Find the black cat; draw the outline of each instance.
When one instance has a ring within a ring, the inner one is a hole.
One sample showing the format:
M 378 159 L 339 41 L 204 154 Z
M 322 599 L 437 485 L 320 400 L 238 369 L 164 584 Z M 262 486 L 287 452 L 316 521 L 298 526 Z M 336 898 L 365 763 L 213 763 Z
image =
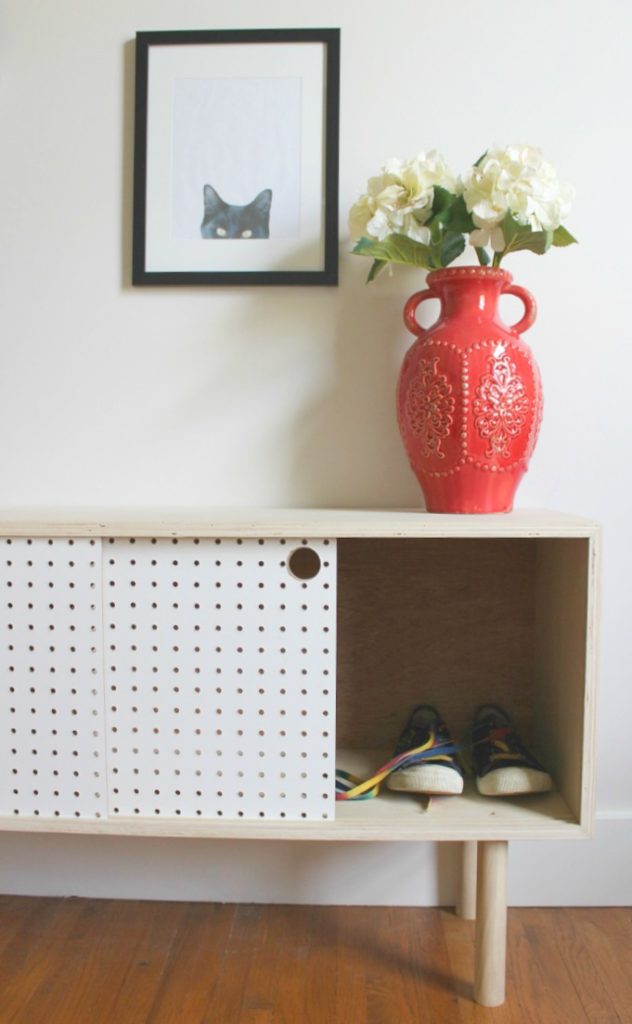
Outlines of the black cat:
M 205 239 L 245 239 L 269 237 L 269 218 L 273 191 L 269 189 L 262 190 L 251 203 L 242 206 L 229 204 L 222 200 L 213 187 L 207 184 L 204 188 L 204 214 L 201 226 L 201 236 Z

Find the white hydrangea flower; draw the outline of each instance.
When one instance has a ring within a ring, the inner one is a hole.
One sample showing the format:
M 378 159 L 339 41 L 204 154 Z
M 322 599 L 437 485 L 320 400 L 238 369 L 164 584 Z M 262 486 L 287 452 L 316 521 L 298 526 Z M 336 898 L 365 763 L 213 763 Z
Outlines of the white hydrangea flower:
M 490 243 L 496 252 L 504 249 L 504 240 L 499 226 L 508 210 L 519 224 L 530 226 L 534 230 L 554 231 L 568 214 L 575 192 L 571 185 L 560 183 L 555 169 L 544 158 L 541 150 L 527 145 L 514 145 L 503 148 L 496 146 L 491 147 L 477 166 L 472 167 L 461 183 L 466 206 L 478 228 L 470 236 L 471 245 L 484 246 Z
M 455 194 L 457 187 L 457 181 L 442 156 L 434 150 L 427 154 L 421 153 L 409 160 L 404 161 L 394 158 L 387 162 L 379 175 L 369 180 L 367 190 L 352 207 L 349 216 L 350 231 L 353 238 L 365 236 L 382 241 L 390 234 L 397 233 L 426 244 L 430 241 L 430 231 L 424 225 L 431 215 L 434 196 L 434 186 L 439 186 Z

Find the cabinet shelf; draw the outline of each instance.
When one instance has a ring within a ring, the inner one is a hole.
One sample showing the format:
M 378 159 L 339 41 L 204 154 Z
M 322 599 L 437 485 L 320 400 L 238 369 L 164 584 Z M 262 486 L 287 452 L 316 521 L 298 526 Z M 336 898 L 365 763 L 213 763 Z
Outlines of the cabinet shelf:
M 434 797 L 426 810 L 422 799 L 413 794 L 393 792 L 384 787 L 378 798 L 364 801 L 339 801 L 336 806 L 336 827 L 350 831 L 355 828 L 357 834 L 348 838 L 459 840 L 479 839 L 576 838 L 582 834 L 578 821 L 558 792 L 515 798 L 490 798 L 479 795 L 473 779 L 466 778 L 462 796 Z M 362 777 L 367 776 L 388 758 L 388 752 L 341 750 L 338 754 L 338 766 Z

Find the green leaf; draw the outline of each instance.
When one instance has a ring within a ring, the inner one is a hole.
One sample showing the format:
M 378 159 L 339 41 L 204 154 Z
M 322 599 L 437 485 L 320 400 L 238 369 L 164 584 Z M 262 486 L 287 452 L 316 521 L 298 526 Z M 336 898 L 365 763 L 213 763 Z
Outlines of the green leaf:
M 475 249 L 480 266 L 488 266 L 490 262 L 490 258 L 489 255 L 485 249 L 481 247 L 475 247 Z
M 443 233 L 443 229 L 439 220 L 430 220 L 425 226 L 429 229 L 431 238 L 431 246 L 434 246 L 440 242 Z
M 553 244 L 553 231 L 545 231 L 532 233 L 538 237 L 534 240 L 534 244 L 527 247 L 532 251 L 541 254 L 547 252 Z
M 538 254 L 544 254 L 551 246 L 553 239 L 553 232 L 549 231 L 534 231 L 530 229 L 523 229 L 523 231 L 515 237 L 511 245 L 511 252 L 527 250 Z
M 469 233 L 474 230 L 475 226 L 471 215 L 467 210 L 464 197 L 461 195 L 453 198 L 453 201 L 446 213 L 444 222 L 447 229 L 454 232 Z
M 482 162 L 486 156 L 488 151 L 485 151 L 478 159 L 474 164 L 475 167 L 479 166 Z
M 374 239 L 360 238 L 353 250 L 354 254 L 372 257 L 375 261 L 415 266 L 427 269 L 431 267 L 431 252 L 429 247 L 400 234 L 391 234 L 381 242 Z
M 432 217 L 441 219 L 450 209 L 454 199 L 454 194 L 445 189 L 440 186 L 434 186 L 432 213 Z
M 518 222 L 512 215 L 510 211 L 507 211 L 500 225 L 502 231 L 506 249 L 513 248 L 512 243 L 516 236 L 525 231 L 530 232 L 532 228 L 526 227 Z
M 577 240 L 561 224 L 553 233 L 553 246 L 562 247 L 572 244 L 577 244 Z
M 382 244 L 375 241 L 377 240 L 362 236 L 356 243 L 352 251 L 354 254 L 367 255 L 371 255 L 372 248 L 377 245 L 381 245 Z
M 505 243 L 505 247 L 502 253 L 503 257 L 510 252 L 523 251 L 527 250 L 539 254 L 544 254 L 550 247 L 553 241 L 553 231 L 534 231 L 530 226 L 521 224 L 508 211 L 503 219 L 501 226 Z
M 455 260 L 465 250 L 465 240 L 463 236 L 460 232 L 447 232 L 440 246 L 439 254 L 441 266 L 445 267 Z
M 369 283 L 375 279 L 384 268 L 386 265 L 386 260 L 381 260 L 375 259 L 372 264 L 367 277 L 367 283 Z

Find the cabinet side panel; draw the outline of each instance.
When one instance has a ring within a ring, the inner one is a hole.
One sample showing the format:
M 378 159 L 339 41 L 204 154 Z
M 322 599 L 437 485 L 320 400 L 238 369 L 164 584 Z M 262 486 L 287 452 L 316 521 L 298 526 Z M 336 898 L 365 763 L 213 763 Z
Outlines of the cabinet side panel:
M 537 713 L 535 728 L 536 751 L 548 768 L 572 812 L 585 828 L 592 826 L 593 761 L 590 751 L 594 715 L 594 676 L 588 650 L 589 621 L 593 616 L 594 575 L 591 571 L 590 538 L 574 539 L 554 538 L 537 541 L 535 675 L 534 682 Z
M 0 815 L 23 819 L 85 819 L 105 817 L 106 811 L 101 627 L 102 623 L 100 540 L 53 538 L 3 538 L 0 542 Z

